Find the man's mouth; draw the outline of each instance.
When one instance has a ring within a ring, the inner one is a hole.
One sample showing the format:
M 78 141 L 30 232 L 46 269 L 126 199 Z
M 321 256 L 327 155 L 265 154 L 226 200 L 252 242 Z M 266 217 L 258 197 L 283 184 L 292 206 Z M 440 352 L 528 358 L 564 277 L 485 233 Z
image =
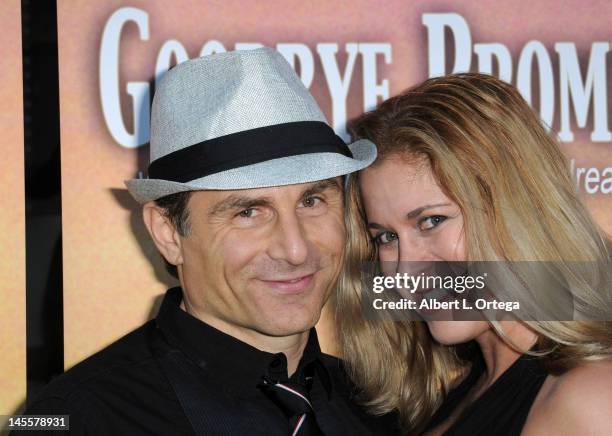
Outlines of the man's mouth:
M 313 281 L 314 273 L 294 277 L 266 279 L 259 279 L 267 286 L 283 294 L 297 294 L 303 292 L 310 286 Z

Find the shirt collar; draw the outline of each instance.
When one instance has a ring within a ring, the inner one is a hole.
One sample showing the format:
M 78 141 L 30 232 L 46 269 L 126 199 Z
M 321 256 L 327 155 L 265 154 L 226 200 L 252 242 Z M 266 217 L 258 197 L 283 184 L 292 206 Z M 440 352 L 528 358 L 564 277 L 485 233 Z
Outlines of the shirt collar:
M 156 322 L 169 343 L 184 352 L 191 360 L 223 383 L 227 387 L 236 393 L 251 394 L 262 381 L 264 376 L 277 381 L 285 381 L 287 377 L 287 360 L 283 353 L 270 353 L 262 351 L 227 334 L 201 321 L 180 308 L 182 297 L 182 289 L 177 287 L 168 290 L 164 298 L 157 317 Z M 316 371 L 329 395 L 332 385 L 329 374 L 319 358 L 321 353 L 315 328 L 311 328 L 308 340 L 297 370 L 292 379 L 302 382 L 306 373 Z

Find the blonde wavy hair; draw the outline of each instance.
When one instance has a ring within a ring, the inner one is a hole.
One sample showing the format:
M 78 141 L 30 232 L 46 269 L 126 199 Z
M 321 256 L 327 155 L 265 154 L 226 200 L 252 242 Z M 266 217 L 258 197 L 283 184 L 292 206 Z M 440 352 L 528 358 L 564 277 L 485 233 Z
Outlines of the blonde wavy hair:
M 597 279 L 609 276 L 611 255 L 610 244 L 577 196 L 567 162 L 556 141 L 541 124 L 536 114 L 513 87 L 491 76 L 470 73 L 434 78 L 386 101 L 373 111 L 360 116 L 349 127 L 353 137 L 372 140 L 379 147 L 375 165 L 390 158 L 426 159 L 443 192 L 458 205 L 463 215 L 467 260 L 550 261 L 563 265 L 562 274 L 570 281 L 574 275 L 572 261 L 588 261 L 593 267 L 592 275 L 578 284 L 578 294 L 584 306 L 596 308 L 610 303 L 610 282 Z M 351 177 L 348 184 L 346 217 L 348 240 L 345 268 L 339 282 L 336 316 L 341 350 L 351 377 L 360 388 L 362 402 L 376 414 L 398 409 L 403 424 L 411 431 L 421 430 L 442 402 L 449 389 L 469 368 L 470 362 L 461 358 L 460 347 L 440 345 L 432 339 L 424 322 L 366 321 L 362 312 L 361 263 L 377 259 L 377 252 L 368 235 L 357 175 Z M 538 334 L 540 354 L 550 372 L 560 373 L 587 360 L 606 358 L 612 355 L 612 324 L 607 321 L 530 321 L 525 323 Z M 497 322 L 489 321 L 503 340 L 509 341 Z M 604 282 L 606 289 L 597 288 Z

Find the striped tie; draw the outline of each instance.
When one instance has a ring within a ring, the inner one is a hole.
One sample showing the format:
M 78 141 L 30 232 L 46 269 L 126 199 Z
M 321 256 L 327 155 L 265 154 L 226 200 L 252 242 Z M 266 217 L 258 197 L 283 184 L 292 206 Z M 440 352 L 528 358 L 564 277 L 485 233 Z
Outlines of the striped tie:
M 289 435 L 294 436 L 302 436 L 321 435 L 323 434 L 319 428 L 314 417 L 314 410 L 308 396 L 306 388 L 302 385 L 298 383 L 290 381 L 282 382 L 276 382 L 264 377 L 263 391 L 268 395 L 270 399 L 282 409 L 289 419 L 290 430 Z

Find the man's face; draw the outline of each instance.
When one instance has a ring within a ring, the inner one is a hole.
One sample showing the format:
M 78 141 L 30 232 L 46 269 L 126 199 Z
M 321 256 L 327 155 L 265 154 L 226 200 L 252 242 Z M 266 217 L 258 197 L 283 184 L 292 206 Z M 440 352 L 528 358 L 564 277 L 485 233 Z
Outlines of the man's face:
M 190 233 L 181 240 L 182 261 L 179 270 L 187 307 L 195 316 L 217 327 L 241 328 L 271 336 L 287 336 L 307 330 L 317 322 L 322 308 L 336 282 L 342 262 L 345 238 L 343 211 L 343 195 L 340 177 L 317 182 L 268 188 L 228 191 L 199 191 L 192 193 L 188 204 Z

